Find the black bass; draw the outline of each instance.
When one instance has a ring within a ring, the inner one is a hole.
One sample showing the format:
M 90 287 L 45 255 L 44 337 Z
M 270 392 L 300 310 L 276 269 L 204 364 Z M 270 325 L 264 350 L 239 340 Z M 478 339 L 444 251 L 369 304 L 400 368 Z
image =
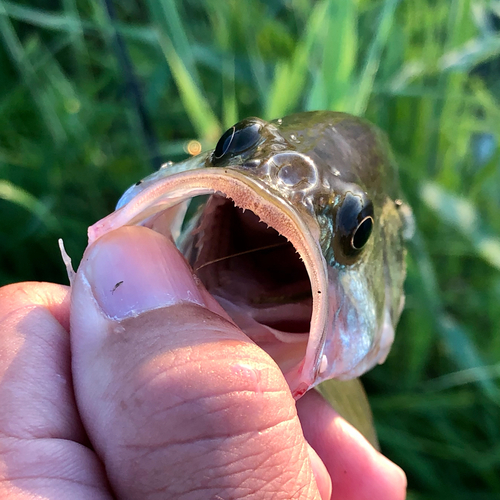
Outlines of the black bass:
M 254 117 L 241 121 L 223 134 L 214 150 L 175 164 L 170 163 L 130 188 L 121 198 L 116 211 L 89 228 L 89 244 L 107 232 L 124 225 L 143 225 L 173 238 L 200 280 L 242 330 L 274 359 L 284 373 L 295 399 L 323 380 L 355 378 L 386 358 L 394 338 L 394 332 L 404 301 L 405 256 L 404 241 L 411 217 L 409 209 L 401 200 L 395 165 L 382 133 L 364 120 L 345 114 L 325 111 L 301 113 L 269 122 Z

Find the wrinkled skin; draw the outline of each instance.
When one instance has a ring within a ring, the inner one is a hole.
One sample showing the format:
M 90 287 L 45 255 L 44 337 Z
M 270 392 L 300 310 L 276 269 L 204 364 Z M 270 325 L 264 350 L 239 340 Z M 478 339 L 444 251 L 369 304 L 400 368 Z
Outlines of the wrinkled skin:
M 196 281 L 180 255 L 166 238 L 143 227 L 126 227 L 110 233 L 87 249 L 72 291 L 71 332 L 69 336 L 69 287 L 45 283 L 14 284 L 0 290 L 0 497 L 5 500 L 48 499 L 249 499 L 330 499 L 355 500 L 374 499 L 403 500 L 406 481 L 401 471 L 378 453 L 312 390 L 295 405 L 282 374 L 272 359 L 224 317 L 224 313 Z M 116 294 L 117 274 L 122 281 L 135 283 L 126 294 Z M 126 316 L 131 307 L 138 311 L 134 318 Z

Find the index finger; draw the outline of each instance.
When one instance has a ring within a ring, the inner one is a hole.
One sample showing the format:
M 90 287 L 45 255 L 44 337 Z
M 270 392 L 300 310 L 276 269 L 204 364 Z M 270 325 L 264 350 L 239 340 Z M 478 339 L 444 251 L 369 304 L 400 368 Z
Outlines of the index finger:
M 40 306 L 46 308 L 65 330 L 69 332 L 70 294 L 70 287 L 58 284 L 41 282 L 23 282 L 7 285 L 0 288 L 0 319 L 18 309 Z
M 102 467 L 94 453 L 84 445 L 87 441 L 77 410 L 74 398 L 70 360 L 69 317 L 69 287 L 46 283 L 19 283 L 0 288 L 0 498 L 19 500 L 42 496 L 46 498 L 110 498 Z

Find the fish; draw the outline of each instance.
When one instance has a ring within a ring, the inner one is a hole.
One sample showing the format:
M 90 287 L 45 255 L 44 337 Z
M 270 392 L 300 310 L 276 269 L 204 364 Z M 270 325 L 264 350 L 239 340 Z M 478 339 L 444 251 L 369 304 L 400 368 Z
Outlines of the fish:
M 271 356 L 281 369 L 295 399 L 324 381 L 354 379 L 386 359 L 394 339 L 394 332 L 404 306 L 405 242 L 412 233 L 411 208 L 402 200 L 396 163 L 383 133 L 368 121 L 345 113 L 329 111 L 302 112 L 270 121 L 252 117 L 238 122 L 221 136 L 214 149 L 177 163 L 168 162 L 157 171 L 130 187 L 119 200 L 115 211 L 89 228 L 89 245 L 108 232 L 125 225 L 142 225 L 172 238 L 202 283 L 244 333 Z

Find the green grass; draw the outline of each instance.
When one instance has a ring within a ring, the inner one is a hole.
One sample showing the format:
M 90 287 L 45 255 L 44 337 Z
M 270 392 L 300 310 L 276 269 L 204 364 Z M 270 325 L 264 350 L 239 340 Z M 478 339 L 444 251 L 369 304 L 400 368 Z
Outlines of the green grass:
M 500 3 L 492 0 L 358 0 L 188 1 L 160 0 L 115 2 L 117 20 L 111 21 L 103 3 L 96 0 L 0 1 L 0 284 L 21 280 L 67 281 L 57 246 L 57 237 L 63 237 L 68 251 L 77 261 L 86 245 L 86 227 L 111 211 L 123 190 L 150 171 L 159 154 L 164 161 L 184 158 L 186 141 L 196 138 L 207 148 L 213 146 L 220 132 L 237 120 L 252 115 L 270 118 L 305 109 L 335 109 L 362 114 L 386 130 L 400 164 L 403 189 L 415 212 L 418 233 L 410 246 L 406 309 L 390 359 L 365 377 L 384 452 L 408 471 L 410 499 L 492 499 L 500 496 L 500 216 Z M 117 52 L 116 33 L 126 42 L 151 130 L 144 126 L 139 107 L 130 96 Z

